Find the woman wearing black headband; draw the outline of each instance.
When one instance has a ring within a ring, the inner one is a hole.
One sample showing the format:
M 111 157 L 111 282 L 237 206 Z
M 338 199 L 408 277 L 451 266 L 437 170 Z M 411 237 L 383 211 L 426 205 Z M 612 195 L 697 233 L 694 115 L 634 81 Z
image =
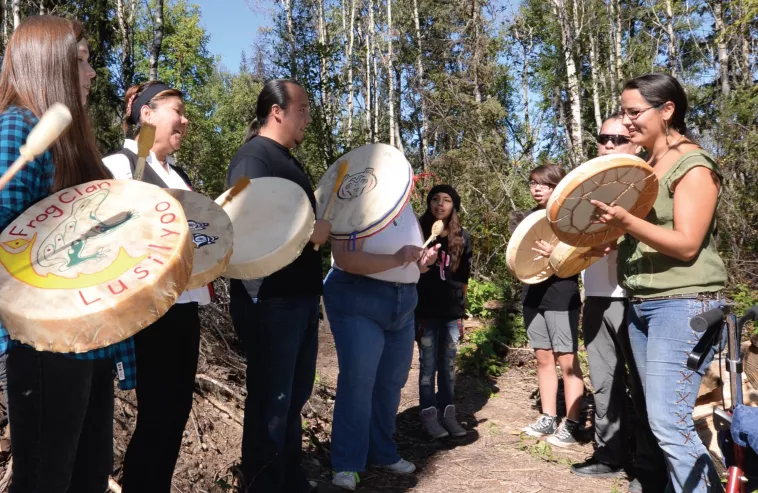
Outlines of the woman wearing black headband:
M 170 493 L 171 480 L 180 448 L 183 431 L 192 408 L 192 396 L 199 352 L 200 330 L 198 306 L 209 303 L 211 298 L 209 287 L 184 292 L 172 308 L 159 320 L 135 335 L 138 413 L 136 428 L 124 457 L 123 493 Z M 149 123 L 155 127 L 155 140 L 146 162 L 143 181 L 165 188 L 191 189 L 188 177 L 176 164 L 171 154 L 179 150 L 187 128 L 182 93 L 159 82 L 150 82 L 129 88 L 127 92 L 127 120 L 125 124 L 128 136 L 134 135 L 134 140 L 127 138 L 121 151 L 106 158 L 104 162 L 116 179 L 131 179 L 137 160 L 137 144 L 142 123 Z

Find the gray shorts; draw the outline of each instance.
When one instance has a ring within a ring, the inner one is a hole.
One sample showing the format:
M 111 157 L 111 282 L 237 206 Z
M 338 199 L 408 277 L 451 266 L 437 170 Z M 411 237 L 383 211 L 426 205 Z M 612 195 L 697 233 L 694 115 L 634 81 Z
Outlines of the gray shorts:
M 539 349 L 552 350 L 556 353 L 577 353 L 578 342 L 579 309 L 564 311 L 546 311 L 524 306 L 523 311 L 524 321 L 527 331 L 529 342 L 533 349 Z

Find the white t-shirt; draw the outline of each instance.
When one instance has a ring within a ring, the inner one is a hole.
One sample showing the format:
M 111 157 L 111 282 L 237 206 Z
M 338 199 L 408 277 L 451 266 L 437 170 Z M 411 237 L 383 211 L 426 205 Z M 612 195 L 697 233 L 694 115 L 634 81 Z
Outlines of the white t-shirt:
M 152 150 L 146 160 L 146 165 L 151 167 L 168 188 L 186 190 L 191 190 L 182 178 L 169 166 L 168 172 L 157 159 Z M 122 154 L 117 154 L 103 158 L 103 162 L 113 175 L 115 179 L 132 179 L 131 165 L 128 157 Z M 200 305 L 206 305 L 211 302 L 210 289 L 206 286 L 188 291 L 186 291 L 180 295 L 176 302 L 180 304 L 194 302 L 196 302 Z M 131 139 L 126 139 L 123 147 L 137 153 L 138 149 L 137 142 Z M 167 165 L 174 165 L 174 161 L 171 156 L 167 156 Z
M 617 250 L 611 251 L 611 253 L 595 263 L 582 272 L 582 278 L 585 296 L 601 297 L 626 298 L 625 290 L 619 286 L 617 274 Z
M 410 203 L 408 203 L 394 221 L 379 233 L 364 240 L 362 251 L 369 253 L 382 254 L 395 254 L 402 246 L 411 245 L 422 246 L 424 240 L 421 228 Z M 375 279 L 390 282 L 411 284 L 417 283 L 420 277 L 420 272 L 417 263 L 413 262 L 408 265 L 373 274 L 366 275 Z M 339 269 L 339 267 L 333 259 L 332 263 L 333 267 Z

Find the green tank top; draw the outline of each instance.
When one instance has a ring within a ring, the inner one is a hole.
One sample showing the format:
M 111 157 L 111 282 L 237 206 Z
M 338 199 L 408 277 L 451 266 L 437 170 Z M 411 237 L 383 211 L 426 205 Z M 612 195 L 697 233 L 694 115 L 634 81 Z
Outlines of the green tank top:
M 727 275 L 724 264 L 717 251 L 714 236 L 716 221 L 715 215 L 698 254 L 694 259 L 685 262 L 659 253 L 628 234 L 621 238 L 618 245 L 618 266 L 619 280 L 629 296 L 643 298 L 718 291 L 725 287 Z M 699 166 L 708 168 L 722 180 L 722 176 L 713 157 L 701 149 L 684 154 L 659 181 L 659 192 L 653 208 L 646 218 L 647 221 L 672 231 L 674 224 L 674 195 L 672 186 L 690 170 Z

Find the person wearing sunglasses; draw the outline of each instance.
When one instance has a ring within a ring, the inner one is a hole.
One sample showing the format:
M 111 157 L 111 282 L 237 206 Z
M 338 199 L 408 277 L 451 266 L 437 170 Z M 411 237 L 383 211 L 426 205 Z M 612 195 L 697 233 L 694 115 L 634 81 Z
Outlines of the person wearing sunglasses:
M 627 465 L 633 465 L 632 478 L 627 491 L 634 493 L 662 491 L 667 481 L 664 456 L 648 425 L 641 385 L 632 356 L 626 319 L 628 304 L 625 291 L 619 284 L 617 274 L 617 251 L 614 250 L 581 273 L 585 296 L 582 314 L 582 328 L 586 347 L 594 398 L 595 416 L 594 425 L 596 448 L 592 456 L 584 462 L 572 465 L 571 471 L 579 476 L 600 478 L 620 476 Z M 597 137 L 597 156 L 616 154 L 638 154 L 640 148 L 632 142 L 621 115 L 614 115 L 604 122 Z M 632 367 L 631 392 L 637 418 L 632 425 L 627 409 L 626 364 Z M 634 434 L 635 452 L 631 461 L 629 437 Z

